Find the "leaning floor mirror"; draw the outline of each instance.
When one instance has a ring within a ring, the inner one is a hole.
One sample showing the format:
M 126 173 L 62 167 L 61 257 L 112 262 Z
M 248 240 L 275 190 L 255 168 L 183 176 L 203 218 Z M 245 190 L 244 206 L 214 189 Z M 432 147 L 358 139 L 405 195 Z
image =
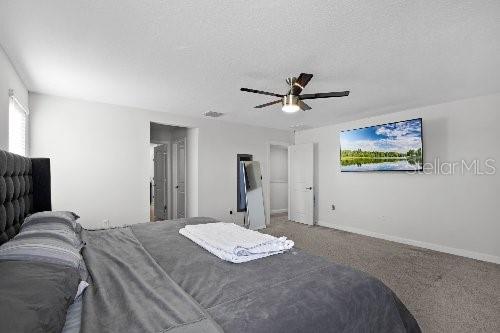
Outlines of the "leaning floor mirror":
M 244 161 L 246 162 L 241 162 L 244 169 L 244 176 L 246 195 L 246 213 L 245 226 L 250 229 L 255 230 L 261 229 L 266 227 L 265 220 L 265 213 L 263 196 L 262 179 L 260 164 L 258 161 Z

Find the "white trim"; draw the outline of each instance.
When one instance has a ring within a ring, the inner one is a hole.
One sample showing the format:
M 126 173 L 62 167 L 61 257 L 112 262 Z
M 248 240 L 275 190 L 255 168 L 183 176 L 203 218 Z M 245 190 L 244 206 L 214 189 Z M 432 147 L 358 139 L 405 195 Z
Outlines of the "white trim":
M 165 145 L 167 150 L 167 165 L 166 176 L 167 180 L 166 191 L 165 195 L 167 196 L 166 200 L 167 208 L 167 219 L 172 219 L 172 169 L 172 163 L 171 159 L 172 157 L 171 148 L 172 150 L 170 141 L 160 140 L 156 140 L 151 142 L 150 141 L 150 145 Z M 155 167 L 154 162 L 154 152 L 153 155 L 153 168 Z M 153 202 L 154 204 L 154 197 Z M 154 179 L 154 174 L 153 177 Z
M 16 97 L 14 91 L 11 89 L 9 89 L 9 98 L 18 105 L 21 109 L 27 116 L 30 114 L 29 109 L 22 104 Z
M 175 188 L 177 181 L 178 169 L 177 171 L 178 161 L 178 147 L 181 143 L 184 150 L 184 214 L 183 218 L 187 217 L 187 162 L 187 139 L 185 136 L 174 141 L 172 145 L 172 194 L 173 198 L 172 205 L 173 206 L 172 215 L 174 219 L 179 219 L 177 210 L 178 206 L 178 194 Z
M 271 150 L 271 146 L 280 146 L 285 147 L 288 151 L 288 147 L 293 143 L 285 142 L 273 141 L 269 141 L 265 144 L 266 146 L 266 155 L 267 161 L 266 166 L 265 185 L 267 190 L 267 194 L 265 198 L 265 212 L 266 222 L 265 220 L 266 226 L 270 224 L 271 207 L 270 198 L 270 183 L 271 185 L 270 176 L 271 161 L 270 158 Z M 289 165 L 288 168 L 289 170 Z
M 17 99 L 13 89 L 8 89 L 9 101 L 9 120 L 8 125 L 9 139 L 8 150 L 15 153 L 19 154 L 23 156 L 29 156 L 30 148 L 30 134 L 29 136 L 30 121 L 29 117 L 30 113 L 28 108 L 26 107 Z M 14 112 L 20 117 L 24 123 L 23 129 L 24 133 L 24 137 L 23 142 L 24 148 L 22 152 L 17 150 L 14 146 L 12 141 L 14 133 L 21 134 L 17 132 L 20 130 L 21 124 L 14 124 L 14 118 L 10 118 L 15 114 L 11 113 Z M 17 129 L 11 128 L 16 127 Z
M 271 215 L 276 214 L 284 213 L 288 212 L 288 209 L 286 208 L 282 209 L 275 209 L 271 210 Z
M 317 225 L 362 235 L 386 240 L 404 244 L 450 254 L 474 259 L 493 263 L 500 264 L 500 257 L 488 254 L 455 248 L 436 244 L 430 243 L 394 236 L 378 233 L 357 228 L 344 226 L 331 223 L 326 223 L 318 220 Z

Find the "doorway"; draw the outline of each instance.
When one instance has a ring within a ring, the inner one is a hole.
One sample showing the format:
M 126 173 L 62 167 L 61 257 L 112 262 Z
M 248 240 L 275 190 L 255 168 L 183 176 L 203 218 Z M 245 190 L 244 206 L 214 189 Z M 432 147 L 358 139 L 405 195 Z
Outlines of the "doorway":
M 186 218 L 186 149 L 186 138 L 182 137 L 173 143 L 173 158 L 172 162 L 173 178 L 173 218 Z
M 271 216 L 275 216 L 281 214 L 286 214 L 289 209 L 288 191 L 289 179 L 288 181 L 289 175 L 288 148 L 290 144 L 285 142 L 277 142 L 274 141 L 267 143 L 267 174 L 268 180 L 267 184 L 266 207 L 266 224 L 270 224 L 271 220 Z
M 149 184 L 150 190 L 150 221 L 152 222 L 186 217 L 186 188 L 187 180 L 186 164 L 187 137 L 188 129 L 184 127 L 166 125 L 150 122 L 150 162 L 151 168 Z
M 288 213 L 288 152 L 287 147 L 276 145 L 271 145 L 270 152 L 270 174 L 269 178 L 270 184 L 270 210 L 271 216 L 279 214 Z
M 152 144 L 153 148 L 153 177 L 150 181 L 150 192 L 152 195 L 150 206 L 151 221 L 164 220 L 169 219 L 168 210 L 168 203 L 169 197 L 168 193 L 169 157 L 169 143 L 165 144 Z

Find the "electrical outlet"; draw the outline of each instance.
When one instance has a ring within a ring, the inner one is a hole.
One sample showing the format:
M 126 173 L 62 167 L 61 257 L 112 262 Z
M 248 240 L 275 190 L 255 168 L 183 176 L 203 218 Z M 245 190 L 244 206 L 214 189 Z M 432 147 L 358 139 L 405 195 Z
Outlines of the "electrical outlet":
M 231 215 L 233 214 L 233 210 L 231 208 L 229 211 L 230 216 Z
M 331 206 L 331 210 L 334 211 L 335 210 L 335 206 L 333 203 Z

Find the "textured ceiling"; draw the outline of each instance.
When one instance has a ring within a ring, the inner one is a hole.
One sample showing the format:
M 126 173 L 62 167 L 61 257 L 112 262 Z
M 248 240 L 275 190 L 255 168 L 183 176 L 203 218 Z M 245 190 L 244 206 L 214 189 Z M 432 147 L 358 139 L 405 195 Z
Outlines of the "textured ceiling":
M 56 0 L 1 0 L 0 5 L 0 42 L 30 91 L 196 116 L 210 110 L 227 113 L 222 119 L 288 130 L 292 125 L 315 127 L 383 113 L 481 95 L 500 91 L 500 1 L 417 0 L 337 1 L 216 1 Z M 312 72 L 315 76 L 303 93 L 351 90 L 351 96 L 343 98 L 309 101 L 314 110 L 291 115 L 282 113 L 279 106 L 256 110 L 252 106 L 272 100 L 268 97 L 239 92 L 241 86 L 279 92 L 286 92 L 285 77 L 302 72 Z

